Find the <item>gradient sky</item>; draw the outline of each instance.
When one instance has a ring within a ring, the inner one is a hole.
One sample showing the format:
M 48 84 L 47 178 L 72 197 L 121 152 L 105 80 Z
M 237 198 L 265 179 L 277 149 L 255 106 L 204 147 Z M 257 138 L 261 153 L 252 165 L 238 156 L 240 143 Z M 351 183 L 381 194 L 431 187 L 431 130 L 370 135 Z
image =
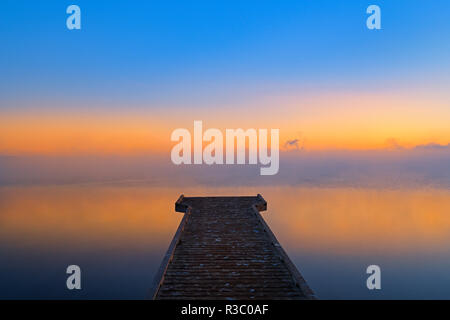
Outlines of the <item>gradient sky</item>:
M 389 148 L 397 144 L 408 147 L 430 143 L 447 144 L 450 140 L 450 26 L 449 1 L 149 1 L 2 1 L 0 13 L 0 154 L 99 152 L 137 152 L 170 148 L 170 132 L 180 126 L 191 128 L 194 120 L 203 120 L 206 127 L 280 128 L 281 140 L 300 139 L 308 149 L 366 149 Z M 71 4 L 80 5 L 82 13 L 82 30 L 69 31 L 66 27 L 66 7 Z M 382 14 L 382 30 L 372 31 L 366 28 L 366 7 L 371 4 L 379 4 Z

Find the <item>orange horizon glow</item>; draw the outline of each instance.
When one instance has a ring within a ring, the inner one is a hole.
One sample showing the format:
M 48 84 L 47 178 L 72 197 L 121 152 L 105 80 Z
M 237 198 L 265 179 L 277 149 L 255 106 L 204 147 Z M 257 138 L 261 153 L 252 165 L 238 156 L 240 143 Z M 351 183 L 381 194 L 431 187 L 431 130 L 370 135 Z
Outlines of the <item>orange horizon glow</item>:
M 110 113 L 106 110 L 97 110 L 78 112 L 72 110 L 64 112 L 53 111 L 45 113 L 14 111 L 2 114 L 0 118 L 0 154 L 42 154 L 46 155 L 99 154 L 129 154 L 150 153 L 157 154 L 169 152 L 176 143 L 169 140 L 171 132 L 178 128 L 187 128 L 193 135 L 193 120 L 202 120 L 204 129 L 213 128 L 224 130 L 228 128 L 251 128 L 280 129 L 280 145 L 282 149 L 286 141 L 298 139 L 300 146 L 307 150 L 375 150 L 394 149 L 399 147 L 410 148 L 419 145 L 434 143 L 445 145 L 450 142 L 450 127 L 447 122 L 450 117 L 450 109 L 441 101 L 390 96 L 375 96 L 361 95 L 349 96 L 342 95 L 307 98 L 286 97 L 269 99 L 259 104 L 255 102 L 241 108 L 207 110 L 201 108 L 188 111 L 182 109 L 158 110 L 153 113 L 133 110 L 119 113 Z

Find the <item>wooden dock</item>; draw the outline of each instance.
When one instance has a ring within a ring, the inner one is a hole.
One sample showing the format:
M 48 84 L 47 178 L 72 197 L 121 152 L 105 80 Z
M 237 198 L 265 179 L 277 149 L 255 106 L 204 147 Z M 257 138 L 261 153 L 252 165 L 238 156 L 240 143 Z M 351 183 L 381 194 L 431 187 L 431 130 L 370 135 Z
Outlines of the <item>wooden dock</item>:
M 154 280 L 150 294 L 153 299 L 279 299 L 315 299 L 316 297 L 278 242 L 259 212 L 266 210 L 267 204 L 260 194 L 255 197 L 184 197 L 182 194 L 175 204 L 176 211 L 185 213 Z

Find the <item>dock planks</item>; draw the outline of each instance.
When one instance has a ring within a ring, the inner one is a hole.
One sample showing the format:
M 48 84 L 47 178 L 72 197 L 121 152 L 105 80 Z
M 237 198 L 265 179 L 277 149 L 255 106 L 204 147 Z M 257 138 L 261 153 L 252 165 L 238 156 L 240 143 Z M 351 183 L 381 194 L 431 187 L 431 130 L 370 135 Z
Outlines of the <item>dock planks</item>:
M 185 213 L 183 218 L 165 256 L 153 283 L 151 295 L 153 299 L 268 299 L 315 299 L 316 297 L 278 242 L 259 212 L 266 210 L 267 204 L 261 195 L 254 197 L 241 196 L 235 197 L 186 197 L 182 195 L 175 204 L 176 211 Z

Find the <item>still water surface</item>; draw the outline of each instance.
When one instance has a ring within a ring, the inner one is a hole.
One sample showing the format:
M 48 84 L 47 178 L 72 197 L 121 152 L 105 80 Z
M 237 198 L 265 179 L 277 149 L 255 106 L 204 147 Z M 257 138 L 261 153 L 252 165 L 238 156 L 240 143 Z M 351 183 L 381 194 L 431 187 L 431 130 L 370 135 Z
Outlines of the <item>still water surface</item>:
M 436 298 L 450 298 L 450 189 L 382 189 L 322 188 L 287 186 L 278 187 L 248 188 L 163 188 L 129 184 L 119 185 L 101 185 L 0 187 L 0 298 L 133 298 L 140 299 L 148 297 L 148 288 L 183 214 L 174 212 L 174 203 L 181 193 L 191 196 L 212 195 L 255 195 L 260 192 L 268 202 L 268 210 L 263 216 L 313 290 L 323 299 Z M 82 291 L 68 291 L 65 286 L 66 276 L 65 269 L 69 264 L 79 265 L 82 270 Z M 382 273 L 382 290 L 370 292 L 366 287 L 366 267 L 372 264 L 380 265 Z

